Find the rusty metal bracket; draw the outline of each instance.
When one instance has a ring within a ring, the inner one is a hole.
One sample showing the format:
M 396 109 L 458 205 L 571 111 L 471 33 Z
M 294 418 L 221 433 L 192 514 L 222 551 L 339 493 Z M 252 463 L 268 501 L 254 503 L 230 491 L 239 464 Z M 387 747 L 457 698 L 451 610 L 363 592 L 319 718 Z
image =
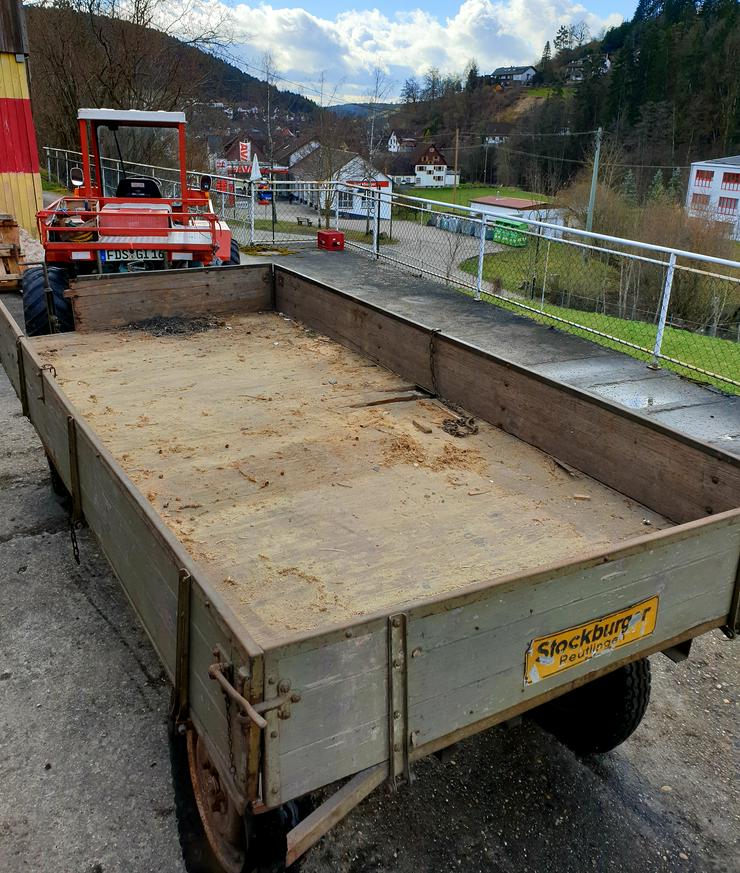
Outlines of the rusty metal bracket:
M 46 403 L 45 392 L 45 385 L 44 372 L 48 372 L 56 378 L 56 368 L 51 364 L 43 364 L 38 371 L 38 375 L 40 382 L 40 388 L 41 392 L 37 399 L 41 400 L 44 404 Z
M 75 420 L 73 416 L 68 416 L 67 421 L 68 443 L 68 452 L 70 475 L 70 490 L 72 498 L 72 523 L 77 524 L 82 521 L 83 516 L 82 507 L 80 482 L 77 445 L 77 432 Z
M 736 575 L 735 584 L 728 617 L 728 622 L 721 629 L 728 638 L 734 640 L 740 638 L 740 561 L 739 561 Z
M 224 692 L 230 700 L 234 702 L 249 719 L 259 728 L 263 731 L 267 726 L 267 722 L 259 713 L 252 704 L 237 691 L 226 676 L 227 669 L 229 671 L 232 666 L 220 660 L 210 666 L 208 671 L 210 678 L 218 682 Z M 276 703 L 277 699 L 274 701 L 270 701 L 270 704 Z
M 16 340 L 17 361 L 18 367 L 20 400 L 23 414 L 27 419 L 29 416 L 29 409 L 27 387 L 25 375 L 25 365 L 23 357 L 22 341 L 23 337 L 19 336 Z
M 688 659 L 693 639 L 689 639 L 661 651 L 663 654 L 676 664 Z
M 190 625 L 192 578 L 184 568 L 179 571 L 178 585 L 175 676 L 174 691 L 174 714 L 175 722 L 178 726 L 187 721 L 189 713 L 190 642 Z
M 392 790 L 399 788 L 402 784 L 411 782 L 409 758 L 407 641 L 407 616 L 404 612 L 389 617 L 387 634 L 388 642 L 388 727 L 389 749 L 389 783 Z

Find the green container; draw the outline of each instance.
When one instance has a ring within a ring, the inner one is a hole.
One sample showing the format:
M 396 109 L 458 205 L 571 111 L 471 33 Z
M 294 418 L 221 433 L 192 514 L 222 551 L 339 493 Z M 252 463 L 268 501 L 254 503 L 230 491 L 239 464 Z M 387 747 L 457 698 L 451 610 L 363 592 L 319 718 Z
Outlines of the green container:
M 516 247 L 525 247 L 527 244 L 527 238 L 524 232 L 528 229 L 527 225 L 521 222 L 501 218 L 495 220 L 493 228 L 493 240 L 501 244 Z

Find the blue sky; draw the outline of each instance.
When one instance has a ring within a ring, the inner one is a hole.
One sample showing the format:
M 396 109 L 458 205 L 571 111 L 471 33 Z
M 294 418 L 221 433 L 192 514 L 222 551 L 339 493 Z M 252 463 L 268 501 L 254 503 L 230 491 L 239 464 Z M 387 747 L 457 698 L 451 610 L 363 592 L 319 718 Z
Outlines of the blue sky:
M 559 25 L 585 20 L 595 36 L 605 27 L 616 25 L 633 14 L 634 3 L 623 0 L 456 0 L 452 2 L 405 0 L 354 1 L 351 5 L 334 5 L 312 0 L 297 3 L 290 0 L 274 0 L 270 3 L 207 0 L 213 6 L 229 9 L 232 54 L 255 66 L 269 49 L 279 75 L 308 87 L 307 96 L 315 97 L 323 75 L 324 91 L 331 101 L 363 99 L 369 94 L 374 69 L 379 67 L 390 84 L 389 98 L 396 97 L 405 78 L 412 75 L 420 76 L 432 65 L 446 73 L 462 72 L 467 62 L 474 57 L 483 73 L 501 65 L 536 63 L 546 40 L 552 39 Z

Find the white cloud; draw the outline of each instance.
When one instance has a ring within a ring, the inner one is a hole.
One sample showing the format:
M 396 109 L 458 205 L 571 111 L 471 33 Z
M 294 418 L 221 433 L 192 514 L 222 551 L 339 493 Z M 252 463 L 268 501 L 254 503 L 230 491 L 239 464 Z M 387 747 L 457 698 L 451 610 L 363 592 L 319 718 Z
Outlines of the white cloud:
M 461 72 L 469 58 L 475 57 L 483 73 L 503 64 L 532 63 L 539 59 L 545 41 L 552 38 L 560 24 L 585 20 L 595 35 L 604 27 L 618 24 L 623 19 L 617 13 L 601 19 L 573 0 L 464 0 L 454 15 L 442 20 L 420 9 L 397 13 L 390 17 L 375 9 L 354 9 L 338 13 L 332 18 L 318 17 L 298 7 L 276 9 L 268 5 L 237 5 L 230 10 L 233 53 L 255 63 L 267 49 L 271 52 L 281 76 L 315 86 L 322 72 L 327 82 L 341 82 L 340 91 L 343 98 L 351 99 L 366 94 L 372 69 L 379 65 L 396 83 L 396 93 L 406 76 L 422 74 L 430 65 L 438 66 L 443 73 Z

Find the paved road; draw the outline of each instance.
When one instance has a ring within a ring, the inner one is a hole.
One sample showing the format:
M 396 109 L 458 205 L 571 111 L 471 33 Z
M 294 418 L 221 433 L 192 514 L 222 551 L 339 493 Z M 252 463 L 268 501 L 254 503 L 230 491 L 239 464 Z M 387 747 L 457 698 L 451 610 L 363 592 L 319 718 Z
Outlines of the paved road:
M 17 873 L 182 873 L 169 778 L 165 722 L 169 693 L 155 655 L 89 532 L 80 532 L 81 566 L 73 562 L 64 512 L 49 498 L 44 454 L 5 377 L 0 373 L 0 872 Z M 378 791 L 307 856 L 304 873 L 436 873 L 453 870 L 487 873 L 552 873 L 570 869 L 615 873 L 699 873 L 737 869 L 740 810 L 736 776 L 740 766 L 737 730 L 738 648 L 716 632 L 698 641 L 691 660 L 677 666 L 655 657 L 653 702 L 638 733 L 617 751 L 597 759 L 580 760 L 530 723 L 494 730 L 461 744 L 450 763 L 429 759 L 417 765 L 415 786 L 392 798 Z

